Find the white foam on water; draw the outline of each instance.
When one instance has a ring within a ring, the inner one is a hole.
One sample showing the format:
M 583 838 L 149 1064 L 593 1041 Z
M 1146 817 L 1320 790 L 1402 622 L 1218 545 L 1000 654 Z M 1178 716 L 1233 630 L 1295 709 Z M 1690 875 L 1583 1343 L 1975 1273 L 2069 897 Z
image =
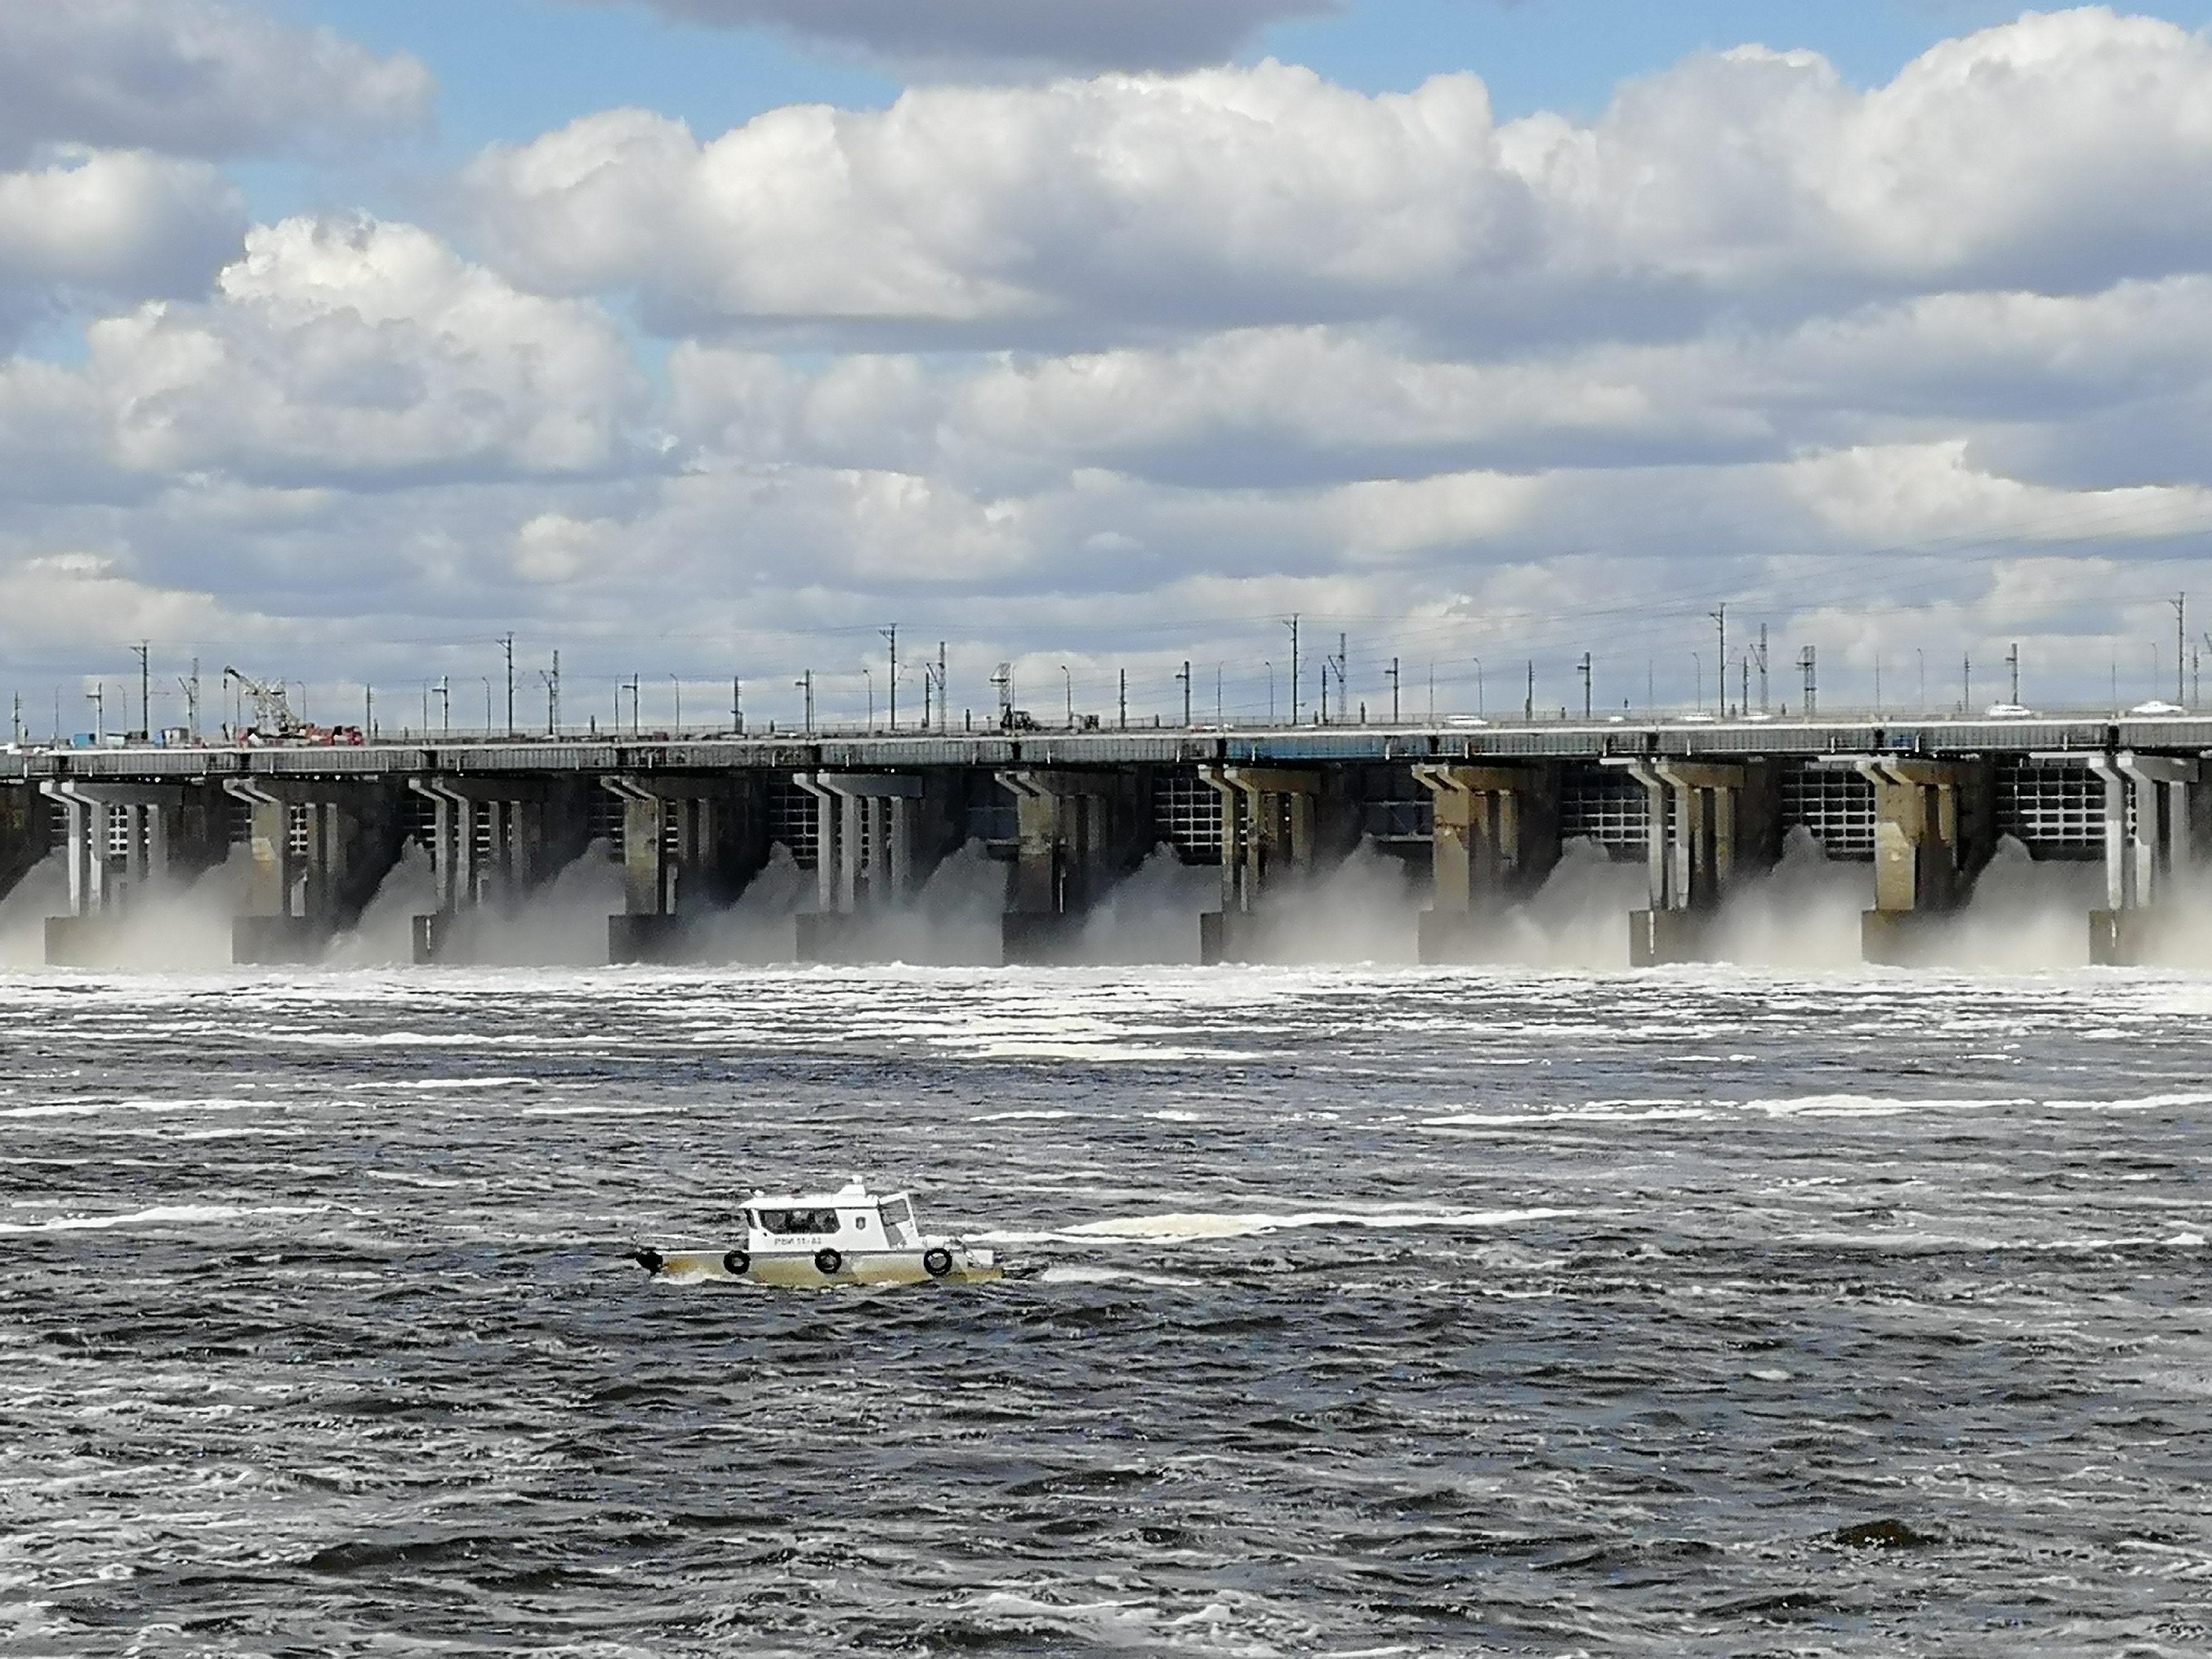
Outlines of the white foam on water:
M 0 1223 L 0 1233 L 19 1235 L 118 1229 L 148 1224 L 231 1220 L 257 1215 L 299 1216 L 325 1213 L 335 1206 L 325 1205 L 298 1206 L 275 1206 L 246 1207 L 214 1205 L 160 1206 L 125 1214 L 102 1216 L 66 1216 L 36 1224 Z
M 138 1097 L 58 1102 L 33 1106 L 0 1109 L 0 1118 L 25 1120 L 42 1118 L 92 1116 L 112 1111 L 156 1113 L 240 1110 L 270 1106 L 274 1097 Z
M 1574 1211 L 1552 1208 L 1488 1211 L 1435 1211 L 1419 1208 L 1387 1211 L 1322 1210 L 1277 1212 L 1175 1212 L 1107 1218 L 1050 1231 L 981 1233 L 974 1236 L 983 1243 L 1095 1243 L 1104 1241 L 1173 1243 L 1249 1237 L 1280 1231 L 1349 1224 L 1377 1231 L 1426 1230 L 1455 1227 L 1490 1227 L 1570 1216 Z
M 2180 1091 L 2106 1100 L 2051 1097 L 2041 1103 L 2051 1109 L 2093 1112 L 2147 1112 L 2199 1106 L 2212 1105 L 2212 1091 Z
M 434 1092 L 515 1087 L 538 1089 L 544 1086 L 538 1079 L 520 1075 L 474 1078 L 416 1079 L 374 1079 L 352 1082 L 344 1085 L 348 1091 Z
M 1759 1112 L 1775 1117 L 1875 1117 L 1934 1111 L 1980 1111 L 2033 1107 L 2038 1103 L 2031 1098 L 1937 1097 L 1912 1098 L 1838 1094 L 1825 1094 L 1794 1097 L 1755 1099 L 1741 1103 L 1741 1109 Z
M 1081 1284 L 1134 1283 L 1158 1288 L 1188 1289 L 1197 1282 L 1188 1279 L 1146 1273 L 1130 1270 L 1087 1265 L 1048 1267 L 1034 1276 L 1038 1282 L 1065 1285 Z

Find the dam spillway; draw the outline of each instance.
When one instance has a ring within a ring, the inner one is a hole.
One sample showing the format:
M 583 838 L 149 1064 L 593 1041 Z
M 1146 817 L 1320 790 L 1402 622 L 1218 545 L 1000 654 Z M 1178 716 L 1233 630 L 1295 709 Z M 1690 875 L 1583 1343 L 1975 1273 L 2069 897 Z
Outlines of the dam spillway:
M 2212 802 L 2199 784 L 2212 719 L 2181 714 L 1993 720 L 1613 720 L 1283 727 L 457 739 L 316 743 L 17 747 L 0 755 L 0 893 L 58 855 L 68 896 L 45 924 L 49 963 L 98 965 L 131 907 L 154 886 L 234 862 L 244 869 L 230 939 L 238 963 L 314 962 L 358 916 L 411 845 L 428 860 L 432 895 L 412 924 L 416 961 L 463 960 L 471 915 L 529 895 L 597 848 L 619 866 L 623 899 L 606 925 L 610 962 L 714 960 L 711 919 L 740 897 L 781 848 L 807 884 L 789 927 L 793 960 L 866 961 L 935 872 L 958 854 L 1007 866 L 997 959 L 1008 964 L 1077 960 L 1086 921 L 1157 848 L 1218 878 L 1218 899 L 1193 919 L 1200 961 L 1264 960 L 1321 878 L 1362 848 L 1398 862 L 1428 896 L 1417 931 L 1422 962 L 1482 962 L 1500 955 L 1500 919 L 1540 889 L 1574 842 L 1644 871 L 1645 900 L 1620 920 L 1632 964 L 1719 959 L 1728 946 L 1715 921 L 1729 895 L 1774 867 L 1792 833 L 1811 837 L 1832 862 L 1865 866 L 1861 949 L 1869 962 L 1927 961 L 2005 837 L 2039 861 L 2100 866 L 2105 902 L 2083 917 L 2090 961 L 2123 964 L 2155 958 L 2181 926 L 2175 901 L 2212 855 Z

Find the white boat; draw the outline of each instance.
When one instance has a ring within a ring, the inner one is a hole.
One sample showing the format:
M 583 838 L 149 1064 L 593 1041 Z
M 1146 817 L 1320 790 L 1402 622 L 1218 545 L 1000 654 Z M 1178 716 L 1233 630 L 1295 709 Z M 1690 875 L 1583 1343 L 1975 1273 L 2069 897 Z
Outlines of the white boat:
M 691 1249 L 638 1249 L 632 1255 L 649 1273 L 687 1279 L 743 1279 L 782 1288 L 820 1288 L 832 1285 L 915 1284 L 932 1281 L 982 1282 L 1004 1276 L 992 1250 L 920 1231 L 908 1193 L 871 1194 L 857 1176 L 834 1194 L 773 1195 L 756 1190 L 741 1212 L 745 1237 L 739 1245 Z

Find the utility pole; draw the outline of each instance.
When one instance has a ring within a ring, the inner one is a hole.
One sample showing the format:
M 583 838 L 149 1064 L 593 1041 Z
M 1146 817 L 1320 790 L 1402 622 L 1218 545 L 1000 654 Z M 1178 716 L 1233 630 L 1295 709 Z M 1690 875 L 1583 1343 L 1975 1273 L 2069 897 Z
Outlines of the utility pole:
M 104 742 L 104 683 L 96 683 L 94 690 L 86 694 L 88 700 L 94 702 L 95 711 L 94 740 L 96 744 Z
M 1185 659 L 1179 672 L 1176 677 L 1182 687 L 1183 711 L 1182 726 L 1187 730 L 1191 726 L 1191 664 L 1188 659 Z
M 1760 627 L 1757 653 L 1757 663 L 1759 680 L 1761 714 L 1769 712 L 1769 689 L 1768 674 L 1769 669 L 1767 629 L 1763 623 Z
M 2014 708 L 2020 705 L 2019 665 L 2019 647 L 2016 641 L 2010 644 L 2006 659 L 2009 672 L 2009 702 Z
M 505 660 L 507 735 L 511 738 L 514 733 L 514 635 L 510 631 L 502 640 Z
M 794 683 L 795 687 L 802 690 L 804 696 L 804 732 L 811 735 L 814 727 L 814 700 L 811 669 L 804 670 L 801 678 Z
M 198 744 L 201 737 L 200 719 L 201 676 L 199 659 L 192 659 L 192 672 L 189 679 L 179 677 L 178 683 L 186 702 L 187 712 L 187 725 L 192 743 Z
M 672 673 L 670 677 L 673 686 L 674 710 L 672 730 L 674 735 L 680 736 L 683 725 L 681 713 L 681 681 L 678 675 Z
M 441 729 L 444 735 L 451 736 L 449 678 L 441 676 L 441 680 L 430 688 L 430 692 L 439 700 L 441 714 Z
M 150 718 L 150 682 L 149 662 L 150 641 L 143 641 L 131 648 L 138 657 L 141 669 L 141 686 L 142 736 L 150 740 L 153 729 Z
M 1533 721 L 1534 694 L 1534 670 L 1533 659 L 1527 664 L 1527 690 L 1524 704 L 1524 720 Z
M 1298 723 L 1299 708 L 1299 615 L 1294 612 L 1286 623 L 1290 632 L 1291 647 L 1291 724 L 1294 726 Z
M 1802 672 L 1803 693 L 1803 714 L 1808 720 L 1817 714 L 1817 665 L 1816 648 L 1808 643 L 1800 651 L 1799 665 Z
M 548 692 L 548 737 L 557 737 L 560 725 L 561 672 L 559 652 L 556 648 L 552 652 L 550 671 L 541 671 Z
M 12 742 L 20 748 L 23 740 L 22 700 L 19 690 L 13 695 Z
M 2183 658 L 2186 646 L 2185 611 L 2186 593 L 2178 592 L 2172 603 L 2176 616 L 2177 639 L 2175 704 L 2181 705 L 2184 702 Z
M 941 639 L 939 648 L 937 677 L 939 707 L 939 728 L 941 734 L 946 731 L 949 709 L 949 684 L 947 675 L 945 642 Z
M 1393 696 L 1391 720 L 1394 726 L 1400 723 L 1401 711 L 1401 672 L 1399 657 L 1393 656 L 1389 671 Z
M 894 623 L 878 631 L 889 641 L 888 730 L 894 734 L 897 731 L 896 713 L 896 690 L 898 676 L 897 625 Z
M 1726 642 L 1725 605 L 1723 602 L 1711 615 L 1716 622 L 1718 631 L 1718 650 L 1716 679 L 1717 711 L 1724 719 L 1728 712 L 1725 696 Z
M 1593 716 L 1593 654 L 1586 650 L 1577 666 L 1584 684 L 1585 721 L 1589 721 Z
M 744 730 L 742 706 L 742 683 L 740 678 L 732 676 L 732 727 L 735 733 L 742 735 Z
M 1346 635 L 1340 631 L 1339 638 L 1339 650 L 1335 659 L 1335 671 L 1337 678 L 1339 716 L 1340 721 L 1348 718 L 1351 708 L 1348 690 L 1348 656 Z
M 641 728 L 640 702 L 641 687 L 640 676 L 635 672 L 625 687 L 623 683 L 617 682 L 617 720 L 619 716 L 619 691 L 626 688 L 630 693 L 632 706 L 632 730 L 634 738 L 640 735 Z
M 1960 713 L 1962 717 L 1970 712 L 1972 701 L 1971 689 L 1971 653 L 1962 653 L 1962 696 Z
M 1123 668 L 1119 671 L 1119 695 L 1118 714 L 1120 729 L 1127 730 L 1127 669 Z
M 376 732 L 374 711 L 374 684 L 364 684 L 364 735 L 367 739 L 373 742 L 376 735 Z M 197 730 L 195 730 L 195 739 L 197 742 Z

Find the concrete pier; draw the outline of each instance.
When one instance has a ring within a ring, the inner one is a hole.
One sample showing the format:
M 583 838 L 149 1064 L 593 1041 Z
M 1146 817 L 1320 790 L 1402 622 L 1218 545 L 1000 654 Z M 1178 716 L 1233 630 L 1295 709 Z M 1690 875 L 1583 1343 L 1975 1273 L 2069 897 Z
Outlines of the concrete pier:
M 1147 824 L 1135 773 L 1127 769 L 1090 771 L 1029 769 L 998 771 L 995 780 L 1016 800 L 1018 836 L 1009 909 L 1002 919 L 1002 960 L 1007 965 L 1073 960 L 1089 912 L 1148 851 Z
M 47 918 L 45 933 L 46 961 L 52 965 L 100 965 L 115 959 L 123 916 L 159 882 L 188 881 L 222 860 L 227 849 L 226 819 L 208 785 L 87 781 L 64 778 L 44 781 L 41 790 L 64 814 L 64 848 L 68 880 L 68 915 Z
M 631 774 L 601 776 L 599 784 L 622 802 L 624 911 L 608 919 L 609 962 L 698 962 L 711 954 L 701 926 L 715 910 L 732 901 L 763 864 L 768 853 L 758 779 L 749 775 Z
M 2106 905 L 2088 918 L 2091 962 L 2102 965 L 2135 965 L 2155 959 L 2162 949 L 2177 942 L 2180 920 L 2175 915 L 2176 879 L 2199 860 L 2202 839 L 2197 822 L 2201 762 L 2196 758 L 2121 752 L 2087 758 L 2087 768 L 2101 782 Z
M 1559 768 L 1556 763 L 1486 766 L 1424 762 L 1412 767 L 1413 776 L 1432 794 L 1433 904 L 1419 916 L 1418 951 L 1422 963 L 1443 963 L 1495 960 L 1501 954 L 1497 921 L 1505 907 L 1536 890 L 1559 857 Z
M 241 964 L 301 963 L 319 961 L 337 933 L 353 925 L 401 854 L 406 829 L 395 793 L 361 781 L 233 778 L 222 780 L 227 794 L 245 805 L 250 815 L 249 866 L 242 912 L 233 923 L 233 961 Z
M 1722 763 L 1659 756 L 1618 763 L 1644 789 L 1648 907 L 1628 916 L 1631 964 L 1640 966 L 1715 959 L 1718 953 L 1714 926 L 1723 903 L 1744 875 L 1771 867 L 1778 844 L 1771 773 L 1763 763 Z
M 1279 890 L 1310 877 L 1316 867 L 1318 798 L 1322 789 L 1321 774 L 1311 769 L 1226 765 L 1200 767 L 1199 778 L 1220 798 L 1222 829 L 1222 908 L 1200 914 L 1200 961 L 1206 964 L 1265 959 L 1269 904 Z
M 872 921 L 905 908 L 914 891 L 916 805 L 924 794 L 923 779 L 913 775 L 821 771 L 794 775 L 793 781 L 817 800 L 817 908 L 796 918 L 796 957 L 802 962 L 845 962 L 867 959 L 866 936 Z
M 1851 763 L 1875 787 L 1875 906 L 1862 915 L 1862 951 L 1865 962 L 1911 966 L 1940 957 L 1940 925 L 1965 905 L 1979 873 L 1994 851 L 1996 836 L 1991 804 L 1993 769 L 1986 757 L 1934 760 L 1895 756 L 1855 758 Z
M 434 813 L 429 839 L 437 909 L 415 916 L 413 959 L 418 963 L 466 959 L 466 921 L 485 908 L 540 886 L 582 853 L 590 840 L 586 799 L 592 781 L 575 775 L 495 778 L 452 775 L 409 776 L 407 788 L 432 803 Z

